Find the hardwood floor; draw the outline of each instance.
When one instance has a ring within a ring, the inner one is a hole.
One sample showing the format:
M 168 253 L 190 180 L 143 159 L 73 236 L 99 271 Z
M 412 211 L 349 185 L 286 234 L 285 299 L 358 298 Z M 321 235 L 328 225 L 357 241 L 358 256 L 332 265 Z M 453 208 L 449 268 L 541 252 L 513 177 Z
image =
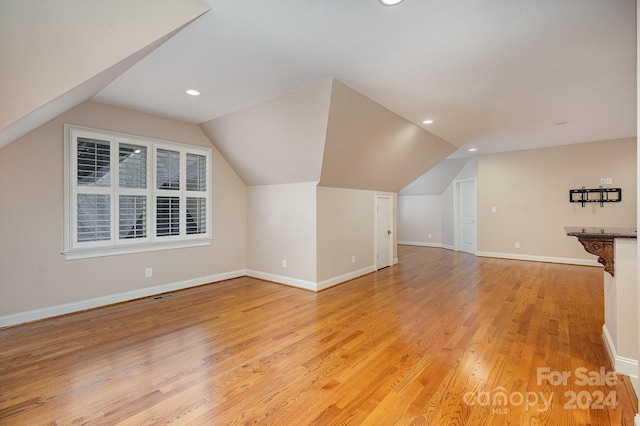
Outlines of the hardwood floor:
M 151 298 L 0 330 L 0 425 L 104 425 L 207 424 L 340 425 L 347 424 L 398 425 L 632 425 L 636 407 L 623 383 L 582 384 L 585 375 L 594 380 L 603 367 L 607 380 L 614 381 L 601 336 L 603 317 L 602 270 L 598 268 L 481 258 L 440 249 L 399 246 L 399 264 L 316 294 L 246 277 L 177 292 L 157 301 Z M 555 382 L 564 373 L 567 380 Z

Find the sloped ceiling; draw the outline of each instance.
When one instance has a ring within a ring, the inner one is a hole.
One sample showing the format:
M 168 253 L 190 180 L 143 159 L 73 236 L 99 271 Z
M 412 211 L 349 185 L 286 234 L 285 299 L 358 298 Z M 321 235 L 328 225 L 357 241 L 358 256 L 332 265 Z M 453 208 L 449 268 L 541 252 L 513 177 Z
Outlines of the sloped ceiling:
M 320 186 L 397 192 L 455 151 L 456 147 L 392 112 L 337 80 L 333 80 L 331 99 Z
M 490 153 L 636 136 L 636 1 L 628 0 L 407 0 L 394 7 L 383 6 L 379 0 L 276 0 L 206 0 L 212 11 L 202 16 L 99 93 L 94 100 L 198 123 L 221 117 L 333 77 L 399 115 L 460 148 L 453 156 L 469 156 L 468 148 L 475 147 L 479 155 Z M 186 83 L 203 93 L 196 99 L 185 96 Z M 433 124 L 421 124 L 424 119 L 434 119 Z
M 200 127 L 232 166 L 247 186 L 294 183 L 318 181 L 320 178 L 331 91 L 331 79 L 327 79 L 319 83 L 309 87 L 225 116 L 201 124 Z
M 200 0 L 121 0 L 99 1 L 73 0 L 1 0 L 0 5 L 0 107 L 0 148 L 71 108 L 87 100 L 154 49 L 180 28 L 207 11 L 209 7 Z
M 248 186 L 318 181 L 321 186 L 396 192 L 455 151 L 456 147 L 390 111 L 335 79 L 327 79 L 317 84 L 240 111 L 200 124 L 201 128 L 232 165 Z
M 446 159 L 441 162 L 401 190 L 398 195 L 402 196 L 415 195 L 441 195 L 452 181 L 470 160 L 470 158 L 454 158 Z

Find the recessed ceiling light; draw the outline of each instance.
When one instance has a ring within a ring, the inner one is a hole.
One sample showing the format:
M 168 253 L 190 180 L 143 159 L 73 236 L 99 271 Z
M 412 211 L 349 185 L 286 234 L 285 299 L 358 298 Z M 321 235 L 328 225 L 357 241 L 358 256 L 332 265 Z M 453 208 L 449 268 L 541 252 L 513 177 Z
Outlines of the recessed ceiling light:
M 426 119 L 428 120 L 425 120 L 421 123 L 426 124 L 432 124 L 434 121 L 430 119 Z
M 398 4 L 402 2 L 404 0 L 380 0 L 380 3 L 386 6 L 393 6 Z
M 477 151 L 477 148 L 469 148 L 468 150 L 469 152 L 473 152 Z
M 200 94 L 200 92 L 196 90 L 190 89 L 185 91 L 187 92 L 186 93 L 192 96 L 199 96 Z

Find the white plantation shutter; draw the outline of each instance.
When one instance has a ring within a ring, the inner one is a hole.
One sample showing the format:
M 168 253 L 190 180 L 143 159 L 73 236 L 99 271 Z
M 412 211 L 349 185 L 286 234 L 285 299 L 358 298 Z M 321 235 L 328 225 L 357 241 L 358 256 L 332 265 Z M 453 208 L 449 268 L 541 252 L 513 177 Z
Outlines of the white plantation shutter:
M 118 139 L 119 164 L 118 179 L 118 237 L 121 243 L 149 241 L 148 236 L 149 211 L 148 206 L 150 196 L 148 159 L 149 155 L 148 144 L 136 143 Z
M 158 149 L 156 157 L 157 159 L 156 179 L 157 183 L 156 189 L 161 190 L 180 190 L 180 152 L 163 149 Z
M 209 244 L 211 236 L 210 223 L 210 150 L 202 148 L 65 125 L 66 146 L 65 169 L 65 254 L 67 258 L 87 257 Z
M 148 177 L 147 174 L 147 147 L 142 145 L 135 145 L 124 143 L 119 143 L 119 184 L 120 188 L 129 188 L 146 189 Z
M 111 239 L 111 208 L 109 195 L 89 194 L 83 194 L 81 193 L 77 195 L 77 242 L 108 241 Z
M 72 148 L 72 166 L 70 175 L 73 181 L 72 199 L 74 215 L 72 235 L 73 246 L 77 248 L 88 247 L 101 247 L 109 244 L 112 238 L 112 187 L 113 181 L 112 166 L 114 139 L 106 135 L 83 131 L 74 132 Z
M 207 205 L 206 198 L 187 197 L 186 201 L 187 223 L 187 229 L 186 230 L 187 234 L 199 234 L 206 233 L 207 229 L 206 223 L 207 221 L 207 211 L 206 207 Z
M 187 162 L 187 191 L 206 191 L 207 185 L 207 159 L 204 155 L 187 154 L 186 158 Z
M 157 197 L 156 216 L 156 235 L 160 237 L 167 236 L 180 236 L 180 197 Z
M 147 197 L 135 195 L 119 195 L 119 239 L 134 239 L 147 237 Z
M 208 203 L 207 192 L 207 158 L 203 155 L 187 154 L 186 159 L 187 164 L 186 168 L 187 172 L 187 188 L 186 209 L 187 217 L 186 230 L 187 234 L 203 234 L 207 232 L 207 207 Z
M 78 137 L 76 146 L 77 152 L 77 185 L 83 187 L 107 187 L 111 186 L 110 176 L 111 166 L 111 142 L 107 140 L 93 139 L 85 137 Z

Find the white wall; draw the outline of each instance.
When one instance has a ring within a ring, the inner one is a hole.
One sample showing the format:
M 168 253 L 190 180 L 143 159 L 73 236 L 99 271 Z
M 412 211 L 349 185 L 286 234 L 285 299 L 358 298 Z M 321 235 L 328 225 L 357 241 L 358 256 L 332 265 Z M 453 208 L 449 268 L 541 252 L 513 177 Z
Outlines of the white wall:
M 466 163 L 462 169 L 453 179 L 440 195 L 417 197 L 412 199 L 408 196 L 398 196 L 399 238 L 402 244 L 431 245 L 454 250 L 454 182 L 458 180 L 476 178 L 478 167 L 478 158 L 474 157 Z M 433 233 L 433 242 L 428 237 L 429 233 Z
M 635 385 L 637 385 L 637 367 L 639 350 L 638 345 L 637 289 L 637 240 L 620 238 L 615 240 L 615 276 L 613 277 L 607 272 L 603 272 L 604 279 L 605 323 L 603 329 L 604 337 L 613 360 L 616 371 L 630 376 Z
M 579 263 L 595 264 L 596 257 L 587 253 L 574 237 L 566 237 L 564 226 L 585 226 L 634 227 L 636 222 L 636 138 L 621 139 L 480 156 L 478 175 L 478 249 L 480 255 L 520 258 L 527 258 L 568 263 Z M 605 204 L 591 203 L 583 207 L 578 203 L 569 203 L 569 190 L 583 187 L 599 188 L 601 178 L 612 178 L 613 183 L 604 187 L 622 187 L 622 202 Z M 515 241 L 520 242 L 520 249 L 515 248 Z M 492 214 L 492 207 L 496 207 L 496 212 Z
M 331 284 L 353 278 L 375 270 L 374 247 L 374 236 L 375 192 L 371 191 L 321 187 L 317 187 L 318 211 L 318 281 L 322 289 Z M 398 255 L 394 248 L 394 259 Z M 353 255 L 357 261 L 352 263 Z
M 398 196 L 398 244 L 426 246 L 442 247 L 442 195 L 409 195 L 407 196 Z
M 478 249 L 480 255 L 535 260 L 558 261 L 582 264 L 595 264 L 595 258 L 584 251 L 576 240 L 565 236 L 564 226 L 611 226 L 634 227 L 636 222 L 636 139 L 622 139 L 564 146 L 486 155 L 477 157 L 467 165 L 453 181 L 478 177 Z M 569 189 L 586 187 L 599 187 L 601 177 L 613 177 L 612 187 L 623 187 L 623 202 L 606 204 L 603 208 L 596 203 L 590 204 L 583 208 L 578 204 L 569 202 Z M 454 193 L 452 184 L 442 193 L 442 247 L 454 249 Z M 515 241 L 521 242 L 521 249 L 515 249 Z M 497 213 L 491 213 L 492 206 L 497 208 Z
M 39 318 L 23 314 L 36 310 L 41 317 L 94 306 L 83 302 L 90 300 L 98 305 L 135 297 L 172 285 L 195 285 L 236 274 L 243 274 L 245 267 L 246 241 L 246 187 L 197 125 L 163 118 L 94 102 L 88 102 L 73 109 L 0 150 L 0 236 L 0 326 Z M 212 244 L 208 246 L 66 261 L 61 252 L 63 248 L 64 123 L 212 148 Z M 146 267 L 153 267 L 153 277 L 145 278 Z M 65 308 L 51 309 L 61 305 Z
M 316 182 L 303 183 L 257 186 L 249 187 L 247 193 L 247 266 L 249 275 L 278 282 L 315 290 L 316 274 Z M 282 260 L 286 260 L 286 269 L 282 265 Z

